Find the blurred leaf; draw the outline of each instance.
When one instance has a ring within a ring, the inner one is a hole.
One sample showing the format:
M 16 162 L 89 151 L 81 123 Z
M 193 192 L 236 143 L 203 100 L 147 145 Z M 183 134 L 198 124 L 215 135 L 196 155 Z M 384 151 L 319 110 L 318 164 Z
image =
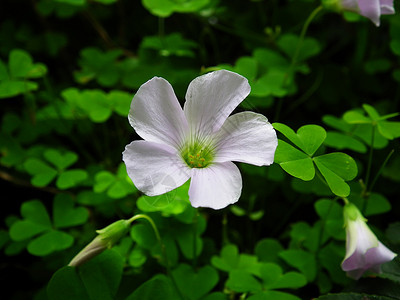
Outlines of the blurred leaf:
M 129 264 L 134 267 L 139 267 L 143 265 L 147 260 L 147 256 L 145 252 L 142 248 L 138 247 L 134 247 L 130 253 L 129 258 Z
M 88 178 L 88 175 L 86 171 L 78 169 L 75 169 L 71 170 L 63 171 L 59 176 L 56 182 L 57 187 L 61 189 L 66 189 L 71 188 L 76 186 L 83 181 Z
M 301 41 L 301 44 L 299 45 L 300 38 L 298 36 L 291 34 L 282 35 L 278 41 L 278 45 L 290 58 L 294 57 L 296 51 L 300 51 L 298 53 L 297 61 L 303 61 L 317 54 L 321 51 L 321 47 L 318 41 L 315 39 L 308 37 Z
M 291 294 L 285 293 L 286 292 L 274 291 L 265 291 L 258 293 L 247 298 L 249 300 L 300 300 L 300 298 Z
M 260 261 L 265 262 L 273 262 L 277 263 L 279 260 L 279 252 L 280 252 L 284 249 L 282 245 L 280 244 L 278 240 L 272 239 L 262 239 L 257 243 L 255 248 L 255 252 Z
M 210 0 L 190 0 L 184 1 L 162 0 L 142 0 L 143 6 L 147 9 L 154 15 L 161 17 L 169 17 L 172 13 L 177 12 L 185 13 L 194 12 L 198 11 L 210 2 Z
M 282 269 L 279 265 L 272 263 L 263 263 L 260 267 L 260 276 L 263 281 L 263 285 L 266 290 L 284 288 L 298 288 L 305 285 L 307 281 L 303 275 L 299 273 L 293 272 L 289 272 L 284 275 Z
M 49 300 L 92 299 L 114 299 L 118 289 L 122 275 L 123 267 L 123 262 L 122 257 L 115 251 L 111 250 L 107 250 L 102 253 L 78 268 L 66 266 L 60 269 L 54 274 L 49 283 L 47 289 Z
M 126 172 L 126 168 L 125 164 L 121 163 L 118 168 L 117 174 L 113 174 L 107 171 L 102 171 L 98 172 L 95 176 L 95 182 L 93 186 L 93 192 L 99 193 L 107 191 L 108 196 L 114 199 L 119 199 L 124 197 L 127 195 L 132 194 L 136 190 Z
M 154 231 L 150 225 L 146 223 L 143 223 L 145 222 L 133 225 L 131 229 L 130 234 L 132 238 L 137 244 L 146 249 L 152 249 L 158 242 L 155 235 Z
M 329 131 L 328 130 L 326 140 L 325 138 L 324 144 L 328 146 L 339 150 L 348 149 L 361 153 L 366 153 L 367 151 L 367 147 L 359 140 L 349 135 L 338 132 L 333 131 Z
M 370 60 L 366 62 L 365 61 L 364 67 L 365 71 L 369 74 L 373 74 L 386 72 L 390 69 L 391 65 L 391 64 L 390 60 L 386 59 L 377 59 L 373 60 Z
M 195 55 L 192 49 L 196 48 L 197 44 L 193 41 L 184 39 L 180 33 L 173 33 L 171 34 L 160 37 L 161 36 L 148 36 L 144 38 L 141 44 L 141 47 L 151 49 L 158 50 L 161 56 L 172 56 L 170 55 L 181 56 L 194 57 Z
M 73 164 L 78 160 L 78 155 L 72 152 L 68 152 L 62 153 L 60 151 L 53 149 L 49 149 L 44 152 L 44 157 L 55 166 L 60 170 L 63 170 L 67 168 Z
M 389 297 L 371 295 L 352 293 L 342 293 L 338 294 L 331 294 L 319 297 L 314 300 L 393 300 L 393 298 Z
M 209 294 L 205 296 L 205 297 L 201 299 L 203 300 L 228 300 L 228 295 L 225 294 L 221 292 L 216 292 Z
M 21 214 L 24 220 L 19 220 L 13 223 L 10 229 L 10 236 L 13 240 L 17 241 L 21 241 L 32 237 L 38 234 L 48 230 L 52 228 L 51 220 L 43 204 L 38 200 L 33 200 L 25 202 L 21 205 Z
M 280 252 L 280 257 L 286 261 L 290 265 L 296 268 L 305 275 L 308 281 L 311 282 L 315 279 L 317 269 L 316 260 L 313 254 L 310 253 L 303 250 L 290 249 Z
M 241 272 L 248 272 L 253 274 L 258 273 L 258 264 L 257 257 L 246 254 L 239 254 L 238 249 L 236 245 L 231 244 L 225 246 L 222 248 L 220 256 L 213 256 L 211 260 L 212 265 L 217 268 L 224 271 L 229 272 L 234 271 L 232 270 L 237 270 Z
M 53 207 L 53 212 L 54 226 L 57 228 L 61 228 L 70 227 L 83 224 L 88 220 L 89 214 L 87 209 L 83 207 L 74 208 L 74 203 L 72 199 L 69 195 L 65 194 L 60 194 L 55 197 Z
M 155 299 L 175 300 L 180 298 L 177 292 L 173 283 L 170 278 L 162 274 L 157 274 L 152 278 L 144 283 L 138 288 L 130 295 L 125 300 L 133 300 L 152 299 L 157 300 Z
M 346 285 L 352 281 L 341 268 L 341 264 L 345 255 L 345 248 L 342 241 L 340 244 L 333 241 L 320 249 L 318 256 L 318 260 L 321 264 L 323 268 L 327 270 L 332 283 L 337 283 L 342 285 Z
M 28 52 L 14 48 L 9 54 L 8 70 L 3 62 L 0 59 L 0 98 L 7 98 L 12 97 L 38 89 L 38 85 L 36 82 L 28 81 L 27 78 L 37 78 L 42 77 L 47 73 L 47 68 L 42 64 L 38 63 L 34 64 L 31 57 Z
M 195 270 L 190 266 L 186 264 L 180 264 L 177 268 L 172 271 L 172 275 L 174 279 L 177 284 L 178 288 L 184 296 L 191 300 L 196 300 L 201 298 L 213 289 L 218 282 L 219 277 L 218 273 L 215 269 L 208 265 Z
M 74 239 L 72 236 L 64 232 L 52 230 L 45 233 L 34 239 L 28 244 L 27 249 L 31 254 L 38 256 L 45 256 L 54 252 L 57 251 L 63 250 L 72 246 Z
M 82 50 L 81 53 L 81 59 L 79 63 L 81 67 L 81 70 L 74 73 L 76 81 L 79 83 L 84 84 L 94 79 L 101 85 L 107 87 L 113 86 L 117 83 L 120 78 L 120 74 L 117 59 L 122 55 L 122 51 L 118 49 L 105 52 L 102 51 L 97 48 L 93 48 L 89 47 Z
M 45 75 L 47 71 L 46 67 L 42 64 L 38 63 L 34 65 L 30 55 L 26 51 L 16 49 L 10 52 L 9 59 L 9 69 L 11 78 L 17 79 L 18 78 L 37 78 L 41 77 Z
M 317 213 L 324 222 L 324 229 L 332 238 L 339 239 L 343 240 L 345 237 L 344 224 L 342 208 L 338 203 L 331 200 L 325 199 L 319 199 L 314 205 L 315 209 Z
M 242 293 L 247 292 L 255 292 L 260 291 L 262 290 L 262 286 L 260 282 L 254 277 L 249 273 L 237 270 L 232 270 L 234 271 L 229 272 L 229 277 L 226 283 L 227 287 L 228 287 L 234 291 Z

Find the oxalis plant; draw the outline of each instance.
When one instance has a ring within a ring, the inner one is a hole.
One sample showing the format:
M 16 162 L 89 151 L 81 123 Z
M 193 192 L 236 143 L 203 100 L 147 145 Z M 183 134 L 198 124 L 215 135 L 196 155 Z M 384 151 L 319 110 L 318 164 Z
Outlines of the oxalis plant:
M 400 300 L 400 222 L 399 197 L 400 167 L 399 144 L 400 21 L 396 0 L 301 0 L 297 1 L 149 0 L 59 0 L 17 1 L 5 0 L 0 6 L 0 94 L 2 100 L 0 142 L 0 176 L 3 189 L 3 222 L 0 229 L 2 299 L 92 299 L 232 300 L 237 299 L 297 300 L 302 299 L 339 300 Z

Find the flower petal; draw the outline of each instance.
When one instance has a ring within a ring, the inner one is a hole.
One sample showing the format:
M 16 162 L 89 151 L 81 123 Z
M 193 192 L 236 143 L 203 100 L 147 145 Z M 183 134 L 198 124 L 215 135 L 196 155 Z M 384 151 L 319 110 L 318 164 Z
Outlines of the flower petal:
M 172 147 L 165 145 L 141 140 L 135 141 L 126 146 L 123 156 L 123 160 L 126 165 L 128 174 L 135 186 L 144 193 L 149 196 L 159 195 L 170 191 L 180 186 L 188 180 L 190 175 L 190 170 L 183 162 Z
M 247 96 L 250 92 L 250 86 L 246 78 L 238 74 L 225 70 L 218 70 L 195 78 L 189 85 L 186 95 L 186 101 L 184 107 L 184 112 L 193 133 L 199 133 L 204 135 L 208 135 L 213 133 L 220 129 L 222 125 L 230 114 Z
M 381 14 L 383 15 L 387 15 L 394 14 L 395 12 L 393 2 L 393 0 L 380 0 Z
M 378 0 L 359 0 L 358 3 L 359 3 L 360 13 L 361 15 L 366 17 L 370 19 L 377 26 L 381 25 L 380 24 L 380 1 Z
M 155 77 L 142 85 L 137 92 L 132 101 L 128 118 L 131 125 L 135 130 L 139 136 L 148 141 L 153 142 L 166 144 L 172 146 L 177 149 L 181 143 L 187 131 L 188 127 L 183 111 L 176 97 L 172 87 L 165 79 L 159 77 Z
M 238 201 L 241 194 L 242 184 L 242 180 L 240 172 L 236 165 L 231 162 L 226 162 L 222 163 L 217 163 L 205 168 L 192 168 L 192 176 L 189 191 L 189 199 L 193 207 L 207 207 L 215 209 L 221 209 Z
M 278 143 L 276 133 L 272 126 L 268 121 L 266 117 L 260 114 L 249 112 L 241 112 L 229 117 L 223 125 L 216 137 L 218 140 L 216 148 L 216 156 L 214 161 L 218 162 L 231 161 L 235 161 L 248 163 L 259 166 L 268 165 L 272 164 L 274 160 L 274 156 Z
M 366 252 L 365 257 L 366 262 L 368 266 L 372 267 L 377 266 L 379 267 L 382 264 L 392 260 L 396 257 L 396 254 L 394 253 L 380 242 L 378 242 L 378 246 L 370 249 Z

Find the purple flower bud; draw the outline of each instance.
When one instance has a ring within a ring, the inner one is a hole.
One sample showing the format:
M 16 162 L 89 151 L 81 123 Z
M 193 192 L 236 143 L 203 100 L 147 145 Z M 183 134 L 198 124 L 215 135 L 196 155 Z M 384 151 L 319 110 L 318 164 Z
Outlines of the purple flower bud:
M 358 279 L 367 271 L 371 271 L 377 273 L 381 273 L 381 264 L 388 262 L 394 259 L 397 255 L 390 250 L 381 243 L 367 225 L 366 221 L 356 206 L 350 203 L 344 207 L 344 216 L 346 231 L 346 255 L 342 263 L 342 269 L 347 272 L 348 276 L 354 279 Z

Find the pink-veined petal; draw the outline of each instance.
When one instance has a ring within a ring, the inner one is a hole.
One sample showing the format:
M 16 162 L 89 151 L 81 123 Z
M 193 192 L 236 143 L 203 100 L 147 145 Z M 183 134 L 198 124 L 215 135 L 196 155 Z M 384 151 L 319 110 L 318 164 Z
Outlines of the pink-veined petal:
M 366 17 L 370 19 L 377 26 L 381 25 L 380 24 L 380 14 L 381 16 L 380 0 L 358 0 L 361 15 Z
M 154 77 L 141 86 L 133 98 L 128 118 L 131 125 L 140 137 L 147 141 L 166 144 L 172 146 L 177 149 L 181 143 L 188 129 L 187 122 L 182 109 L 169 82 L 162 78 L 158 77 Z
M 189 124 L 192 134 L 198 134 L 206 136 L 214 133 L 221 128 L 222 125 L 234 109 L 247 97 L 250 92 L 250 86 L 246 78 L 238 74 L 225 70 L 218 70 L 195 78 L 189 85 L 186 95 L 186 101 L 184 105 L 184 112 Z
M 167 145 L 140 140 L 141 141 L 134 141 L 126 146 L 123 156 L 123 160 L 126 164 L 127 172 L 132 181 L 137 188 L 148 196 L 153 196 L 163 194 L 172 190 L 180 186 L 188 180 L 190 176 L 190 170 L 177 154 L 175 149 Z
M 249 112 L 242 112 L 231 116 L 225 122 L 216 136 L 217 141 L 216 150 L 216 156 L 214 160 L 216 162 L 232 161 L 243 162 L 259 166 L 269 165 L 273 163 L 275 151 L 278 144 L 276 133 L 272 126 L 268 121 L 266 117 L 260 114 Z
M 242 180 L 240 172 L 236 165 L 231 162 L 226 162 L 222 163 L 217 163 L 205 168 L 192 168 L 192 176 L 189 191 L 189 199 L 193 207 L 208 207 L 214 209 L 221 209 L 238 201 L 241 194 L 242 184 Z

